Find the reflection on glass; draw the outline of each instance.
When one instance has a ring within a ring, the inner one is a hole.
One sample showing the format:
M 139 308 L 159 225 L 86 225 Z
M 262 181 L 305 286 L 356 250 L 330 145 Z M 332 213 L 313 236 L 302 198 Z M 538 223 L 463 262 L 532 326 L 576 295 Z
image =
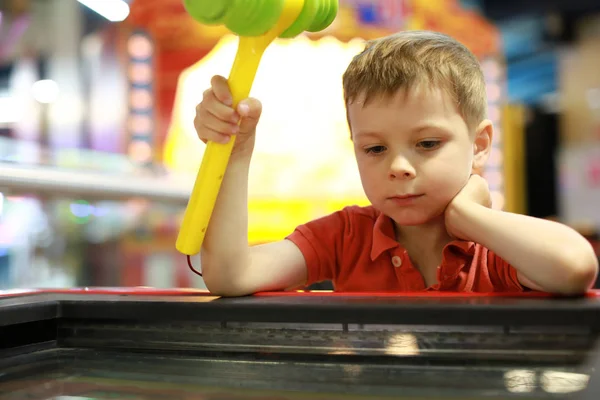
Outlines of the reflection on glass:
M 391 335 L 386 344 L 385 353 L 389 355 L 405 356 L 418 355 L 419 353 L 419 348 L 417 339 L 415 335 L 411 334 L 398 333 Z
M 504 377 L 505 386 L 510 392 L 517 393 L 527 393 L 532 392 L 539 387 L 547 393 L 569 393 L 581 391 L 586 388 L 590 378 L 588 374 L 560 371 L 552 371 L 550 370 L 539 372 L 532 370 L 518 370 L 516 369 L 505 372 Z
M 508 391 L 515 393 L 526 393 L 533 392 L 537 386 L 537 376 L 535 371 L 531 370 L 516 370 L 510 370 L 504 373 L 504 380 L 505 386 Z
M 540 384 L 544 391 L 551 393 L 568 393 L 580 391 L 586 388 L 589 382 L 590 376 L 586 374 L 558 371 L 544 371 L 540 380 Z

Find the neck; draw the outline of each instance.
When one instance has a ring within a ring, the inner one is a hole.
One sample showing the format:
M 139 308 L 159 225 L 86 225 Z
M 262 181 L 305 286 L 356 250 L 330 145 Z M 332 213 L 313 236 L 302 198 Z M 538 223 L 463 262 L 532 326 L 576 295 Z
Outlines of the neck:
M 411 249 L 418 248 L 423 251 L 430 251 L 434 253 L 440 253 L 443 247 L 454 239 L 447 233 L 444 216 L 441 216 L 424 224 L 412 226 L 401 226 L 394 223 L 395 228 L 396 240 L 406 248 Z

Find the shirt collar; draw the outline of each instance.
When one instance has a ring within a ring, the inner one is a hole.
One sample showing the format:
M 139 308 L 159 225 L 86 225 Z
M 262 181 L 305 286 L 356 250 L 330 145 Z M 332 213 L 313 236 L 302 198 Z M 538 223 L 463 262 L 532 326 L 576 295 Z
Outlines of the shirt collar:
M 373 261 L 379 257 L 384 252 L 395 247 L 399 246 L 399 244 L 395 239 L 395 234 L 392 220 L 380 211 L 373 228 L 373 240 L 371 248 L 371 260 Z
M 386 251 L 401 245 L 396 241 L 394 227 L 392 220 L 380 211 L 373 228 L 373 239 L 371 249 L 371 260 L 373 261 Z M 445 245 L 443 252 L 443 264 L 447 263 L 452 258 L 463 256 L 473 256 L 475 249 L 475 243 L 473 242 L 459 240 L 455 240 Z

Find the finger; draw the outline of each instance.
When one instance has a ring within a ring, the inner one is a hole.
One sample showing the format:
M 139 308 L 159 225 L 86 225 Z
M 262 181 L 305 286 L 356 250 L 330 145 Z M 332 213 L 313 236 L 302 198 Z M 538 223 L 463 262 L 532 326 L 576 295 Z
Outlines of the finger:
M 233 106 L 233 101 L 232 97 L 227 80 L 223 76 L 215 75 L 211 80 L 212 91 L 218 100 L 224 104 L 228 106 Z
M 211 132 L 206 135 L 210 137 L 208 138 L 200 138 L 201 141 L 206 144 L 210 141 L 213 142 L 217 143 L 224 144 L 228 143 L 231 137 L 231 136 L 218 133 L 218 132 L 211 131 Z
M 242 117 L 240 125 L 240 132 L 245 133 L 255 129 L 258 122 L 262 113 L 262 104 L 257 99 L 249 98 L 242 101 L 238 106 L 238 114 Z
M 200 140 L 206 144 L 209 141 L 211 141 L 224 144 L 229 142 L 231 136 L 210 129 L 200 122 L 201 121 L 197 118 L 193 121 Z
M 198 132 L 202 132 L 202 128 L 205 127 L 209 129 L 225 135 L 237 134 L 239 131 L 239 126 L 235 123 L 220 120 L 210 113 L 207 109 L 202 107 L 197 114 L 195 120 L 195 125 L 197 122 L 197 128 Z
M 221 120 L 236 124 L 240 121 L 240 115 L 232 108 L 220 102 L 216 97 L 212 91 L 207 95 L 202 103 L 198 105 L 197 109 L 197 113 L 199 113 L 203 107 L 211 114 L 215 117 Z
M 246 118 L 252 118 L 256 119 L 260 118 L 262 111 L 262 103 L 258 100 L 254 98 L 247 98 L 239 103 L 237 112 L 243 117 Z

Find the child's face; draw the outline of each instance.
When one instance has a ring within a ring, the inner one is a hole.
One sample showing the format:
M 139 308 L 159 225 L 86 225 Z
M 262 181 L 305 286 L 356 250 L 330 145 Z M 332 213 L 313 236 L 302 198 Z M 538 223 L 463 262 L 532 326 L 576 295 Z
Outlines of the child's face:
M 477 151 L 474 138 L 478 135 L 469 135 L 469 130 L 453 101 L 440 89 L 416 88 L 408 92 L 401 90 L 395 96 L 374 98 L 365 107 L 361 100 L 348 105 L 348 114 L 358 166 L 365 193 L 373 205 L 400 225 L 416 225 L 428 222 L 443 214 L 446 207 L 467 182 L 473 170 Z M 491 140 L 491 125 L 488 133 Z

